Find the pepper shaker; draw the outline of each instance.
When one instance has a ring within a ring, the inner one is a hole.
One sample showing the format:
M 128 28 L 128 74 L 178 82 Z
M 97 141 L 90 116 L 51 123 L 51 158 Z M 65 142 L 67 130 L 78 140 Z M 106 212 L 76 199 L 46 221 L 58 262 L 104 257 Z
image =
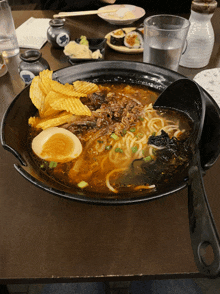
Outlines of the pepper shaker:
M 20 76 L 25 83 L 25 84 L 29 84 L 35 76 L 39 75 L 40 72 L 47 69 L 50 69 L 50 67 L 47 61 L 43 58 L 42 57 L 42 53 L 37 50 L 28 50 L 20 54 L 21 61 L 18 68 Z
M 214 31 L 212 26 L 211 19 L 217 6 L 217 2 L 214 0 L 193 0 L 191 6 L 191 14 L 189 19 L 190 23 L 190 26 L 186 41 L 186 47 L 181 57 L 179 64 L 184 67 L 191 68 L 198 68 L 205 67 L 209 62 L 212 52 L 214 44 Z
M 50 42 L 54 48 L 62 48 L 66 46 L 70 41 L 70 32 L 65 26 L 65 19 L 52 19 L 51 21 L 50 19 L 49 25 L 50 25 L 47 31 L 47 38 L 48 42 Z

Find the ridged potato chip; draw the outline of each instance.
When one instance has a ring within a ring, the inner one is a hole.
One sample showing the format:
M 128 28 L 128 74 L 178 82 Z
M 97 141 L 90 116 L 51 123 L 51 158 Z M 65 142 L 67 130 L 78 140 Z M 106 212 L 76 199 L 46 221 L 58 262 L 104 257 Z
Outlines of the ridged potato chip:
M 86 94 L 90 94 L 95 92 L 99 90 L 99 87 L 95 84 L 90 82 L 84 81 L 75 81 L 73 84 L 75 90 L 78 92 Z
M 63 124 L 68 123 L 69 120 L 71 120 L 73 115 L 70 113 L 66 112 L 62 112 L 62 113 L 58 115 L 59 116 L 45 118 L 40 121 L 36 126 L 36 128 L 46 129 L 46 128 L 59 126 Z
M 37 125 L 41 120 L 39 117 L 30 117 L 28 121 L 28 124 L 32 126 L 32 127 L 36 127 Z
M 33 80 L 32 81 L 30 88 L 30 98 L 32 102 L 39 111 L 40 113 L 43 110 L 44 106 L 44 101 L 46 96 L 45 95 L 41 89 L 39 85 L 41 81 L 39 76 L 35 76 Z
M 50 85 L 51 85 L 52 90 L 56 92 L 58 92 L 64 95 L 68 96 L 79 97 L 79 98 L 82 97 L 86 97 L 86 94 L 82 92 L 81 94 L 81 92 L 77 92 L 74 88 L 74 86 L 69 84 L 64 85 L 56 81 L 54 81 L 52 80 Z
M 52 80 L 53 71 L 45 70 L 40 72 L 38 76 L 33 79 L 30 88 L 30 97 L 33 103 L 39 112 L 39 117 L 30 117 L 28 123 L 32 126 L 36 128 L 40 128 L 44 129 L 55 126 L 59 126 L 73 120 L 74 116 L 72 115 L 84 115 L 91 116 L 91 112 L 89 108 L 81 102 L 80 97 L 85 97 L 89 94 L 95 92 L 99 90 L 99 88 L 96 84 L 84 81 L 75 81 L 73 85 L 66 83 L 65 85 L 58 82 L 59 81 Z
M 72 114 L 79 115 L 86 115 L 91 116 L 91 112 L 88 107 L 81 102 L 80 99 L 74 98 L 63 98 L 59 99 L 50 104 L 53 109 L 58 110 L 65 110 L 72 113 Z

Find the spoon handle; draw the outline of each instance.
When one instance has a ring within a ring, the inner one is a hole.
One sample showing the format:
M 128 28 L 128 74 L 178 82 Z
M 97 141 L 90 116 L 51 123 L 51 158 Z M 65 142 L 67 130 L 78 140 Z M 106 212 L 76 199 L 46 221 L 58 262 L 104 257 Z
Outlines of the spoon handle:
M 199 150 L 194 154 L 191 166 L 189 170 L 188 200 L 189 223 L 192 247 L 196 264 L 200 272 L 205 275 L 211 277 L 217 277 L 220 273 L 220 242 L 217 230 L 216 229 L 214 221 L 205 191 L 202 174 L 200 162 L 200 154 Z M 207 258 L 209 257 L 211 252 L 211 261 L 207 263 Z

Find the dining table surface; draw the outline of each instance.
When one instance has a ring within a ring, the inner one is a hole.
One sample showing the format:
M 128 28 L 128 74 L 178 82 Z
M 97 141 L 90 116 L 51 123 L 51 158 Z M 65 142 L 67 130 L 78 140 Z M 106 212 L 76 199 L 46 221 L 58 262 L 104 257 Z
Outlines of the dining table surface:
M 132 280 L 180 278 L 198 278 L 202 276 L 195 263 L 190 239 L 188 212 L 188 192 L 187 188 L 158 199 L 129 205 L 99 205 L 81 202 L 55 195 L 38 188 L 20 175 L 13 166 L 19 161 L 0 144 L 0 284 L 19 283 L 55 283 L 63 282 Z M 103 38 L 110 32 L 122 26 L 110 24 L 102 19 L 97 15 L 90 15 L 66 18 L 66 24 L 70 30 L 72 40 L 84 35 L 90 38 Z M 1 120 L 7 108 L 19 93 L 26 87 L 18 72 L 20 55 L 6 59 L 8 73 L 0 78 L 0 116 Z M 218 232 L 220 232 L 220 159 L 218 159 L 212 167 L 205 172 L 204 183 L 208 199 Z M 213 28 L 215 33 L 215 44 L 209 64 L 204 68 L 194 69 L 179 67 L 178 72 L 184 76 L 193 79 L 196 74 L 203 70 L 220 67 L 220 8 L 217 8 L 212 19 Z M 40 50 L 43 58 L 47 60 L 52 71 L 72 66 L 61 49 L 52 48 L 51 43 L 47 42 Z M 43 18 L 53 18 L 55 11 L 32 10 L 12 11 L 16 29 L 30 17 Z M 127 54 L 115 51 L 107 46 L 104 60 L 111 60 L 143 61 L 143 54 Z M 150 14 L 147 10 L 145 16 L 130 26 L 138 26 Z M 21 48 L 19 52 L 23 52 L 27 49 Z M 188 14 L 181 15 L 188 18 Z

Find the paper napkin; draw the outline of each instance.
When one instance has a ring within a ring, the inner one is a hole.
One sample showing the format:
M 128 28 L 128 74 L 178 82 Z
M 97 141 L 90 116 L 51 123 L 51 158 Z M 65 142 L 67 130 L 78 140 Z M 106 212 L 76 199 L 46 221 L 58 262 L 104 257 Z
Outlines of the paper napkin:
M 16 29 L 16 33 L 18 41 L 19 47 L 24 48 L 37 49 L 41 49 L 47 40 L 47 30 L 49 26 L 49 23 L 50 19 L 44 18 L 38 18 L 30 17 L 29 19 Z

